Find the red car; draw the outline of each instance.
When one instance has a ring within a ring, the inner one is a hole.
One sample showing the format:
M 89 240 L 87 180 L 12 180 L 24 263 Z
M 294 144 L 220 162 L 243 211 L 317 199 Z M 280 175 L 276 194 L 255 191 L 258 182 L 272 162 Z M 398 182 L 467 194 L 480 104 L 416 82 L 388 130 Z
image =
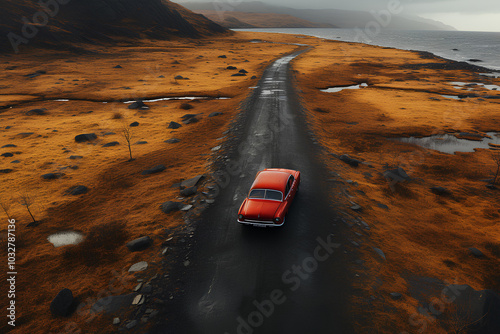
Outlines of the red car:
M 242 224 L 264 227 L 269 227 L 282 226 L 285 221 L 285 217 L 288 211 L 296 193 L 298 191 L 300 180 L 300 171 L 285 169 L 266 169 L 258 172 L 247 197 L 242 204 L 238 213 L 238 222 Z

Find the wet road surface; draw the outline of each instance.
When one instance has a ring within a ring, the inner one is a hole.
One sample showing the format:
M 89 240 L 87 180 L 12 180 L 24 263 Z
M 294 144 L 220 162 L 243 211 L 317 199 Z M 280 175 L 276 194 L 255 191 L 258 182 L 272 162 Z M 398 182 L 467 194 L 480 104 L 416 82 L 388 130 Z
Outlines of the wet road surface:
M 348 306 L 350 284 L 342 249 L 341 226 L 333 224 L 337 216 L 328 204 L 327 172 L 317 160 L 319 151 L 309 137 L 292 82 L 290 61 L 307 50 L 303 49 L 276 61 L 266 70 L 256 89 L 246 103 L 242 124 L 238 130 L 240 138 L 238 149 L 231 155 L 229 167 L 221 178 L 221 189 L 214 202 L 197 223 L 189 265 L 183 274 L 184 296 L 175 302 L 168 318 L 159 322 L 150 333 L 199 333 L 216 334 L 249 333 L 296 334 L 353 333 Z M 301 170 L 301 186 L 282 228 L 258 228 L 242 226 L 236 222 L 238 210 L 257 172 L 262 169 L 271 167 Z

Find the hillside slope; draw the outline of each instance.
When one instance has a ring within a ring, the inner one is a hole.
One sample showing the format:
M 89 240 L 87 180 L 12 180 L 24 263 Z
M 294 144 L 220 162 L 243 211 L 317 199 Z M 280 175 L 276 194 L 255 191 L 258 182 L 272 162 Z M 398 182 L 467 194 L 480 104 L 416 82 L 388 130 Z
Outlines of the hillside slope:
M 193 13 L 179 5 L 166 0 L 75 0 L 71 1 L 53 0 L 48 6 L 43 7 L 37 2 L 26 0 L 3 0 L 2 5 L 2 11 L 0 15 L 0 47 L 3 52 L 11 52 L 18 51 L 29 46 L 72 47 L 77 43 L 93 43 L 112 42 L 116 40 L 142 38 L 167 39 L 175 36 L 192 38 L 225 32 L 226 29 L 198 14 Z M 68 2 L 62 5 L 58 2 Z
M 285 14 L 265 13 L 256 13 L 232 11 L 221 13 L 214 10 L 201 10 L 196 12 L 201 14 L 213 21 L 229 29 L 240 28 L 332 28 L 336 26 L 329 24 L 316 23 L 289 15 Z
M 290 15 L 305 20 L 316 23 L 333 25 L 339 28 L 364 28 L 368 22 L 374 21 L 374 16 L 369 12 L 369 8 L 365 11 L 344 10 L 332 9 L 299 9 L 282 6 L 274 6 L 258 1 L 240 2 L 230 6 L 222 6 L 216 2 L 179 2 L 184 6 L 192 11 L 197 12 L 208 10 L 215 10 L 226 11 L 229 15 L 234 11 L 252 13 L 270 13 Z M 386 29 L 393 30 L 455 30 L 455 28 L 436 21 L 414 16 L 405 16 L 400 14 L 392 17 Z

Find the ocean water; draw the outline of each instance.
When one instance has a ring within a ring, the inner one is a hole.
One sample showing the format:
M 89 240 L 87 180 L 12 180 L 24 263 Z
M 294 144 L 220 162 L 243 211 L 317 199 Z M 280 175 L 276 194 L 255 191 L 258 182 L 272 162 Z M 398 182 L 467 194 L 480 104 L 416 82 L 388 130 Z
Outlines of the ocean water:
M 386 47 L 392 47 L 407 50 L 411 50 L 426 51 L 445 58 L 458 61 L 465 61 L 470 63 L 488 68 L 495 71 L 500 75 L 500 32 L 475 32 L 453 31 L 399 31 L 383 30 L 378 34 L 374 36 L 362 35 L 356 29 L 311 28 L 271 28 L 267 29 L 236 29 L 234 30 L 311 35 L 320 38 L 351 42 L 359 42 Z M 469 59 L 478 59 L 482 62 L 470 62 Z

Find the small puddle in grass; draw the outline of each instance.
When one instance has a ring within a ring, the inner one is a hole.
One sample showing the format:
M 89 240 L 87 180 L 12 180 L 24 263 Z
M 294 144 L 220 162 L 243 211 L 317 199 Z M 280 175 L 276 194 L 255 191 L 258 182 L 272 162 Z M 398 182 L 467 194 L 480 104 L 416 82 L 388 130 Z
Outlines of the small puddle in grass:
M 478 83 L 474 82 L 469 83 L 465 82 L 450 82 L 451 85 L 456 86 L 453 88 L 467 88 L 468 90 L 472 90 L 475 88 L 485 88 L 489 90 L 494 90 L 492 91 L 500 90 L 500 86 L 491 84 Z
M 362 83 L 357 85 L 346 86 L 332 87 L 327 89 L 321 90 L 322 92 L 331 93 L 335 93 L 348 89 L 359 89 L 363 88 L 368 87 L 368 84 L 366 83 Z
M 435 135 L 428 137 L 417 138 L 417 137 L 399 138 L 396 140 L 406 143 L 418 145 L 425 148 L 435 150 L 449 154 L 454 154 L 457 152 L 473 152 L 477 149 L 495 149 L 495 145 L 500 145 L 500 133 L 490 132 L 486 134 L 490 137 L 478 137 L 477 140 L 471 140 L 458 138 L 453 134 Z M 463 137 L 471 137 L 470 135 L 464 134 Z
M 84 240 L 84 236 L 82 233 L 74 231 L 61 231 L 63 232 L 58 232 L 51 235 L 47 238 L 48 241 L 54 245 L 54 247 L 59 247 L 69 245 L 75 245 L 79 243 Z

